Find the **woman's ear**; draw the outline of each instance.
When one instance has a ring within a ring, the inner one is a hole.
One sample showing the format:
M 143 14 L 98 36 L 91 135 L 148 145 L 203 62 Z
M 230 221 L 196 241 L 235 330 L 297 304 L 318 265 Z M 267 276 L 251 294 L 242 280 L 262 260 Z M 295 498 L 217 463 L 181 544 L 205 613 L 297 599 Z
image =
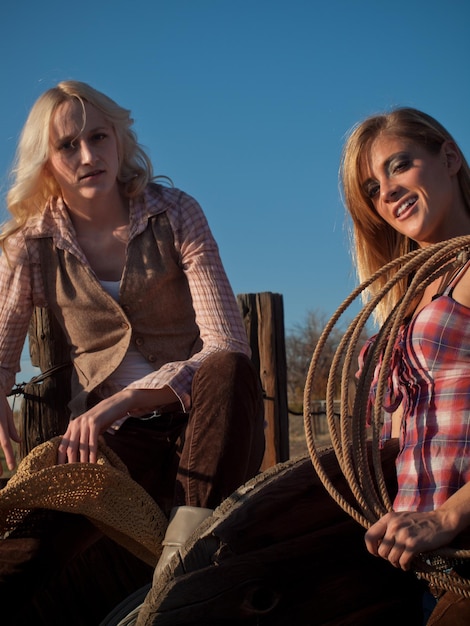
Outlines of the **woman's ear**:
M 451 175 L 457 174 L 461 167 L 462 163 L 461 153 L 454 142 L 450 140 L 446 140 L 443 144 L 441 148 L 441 153 L 443 162 Z

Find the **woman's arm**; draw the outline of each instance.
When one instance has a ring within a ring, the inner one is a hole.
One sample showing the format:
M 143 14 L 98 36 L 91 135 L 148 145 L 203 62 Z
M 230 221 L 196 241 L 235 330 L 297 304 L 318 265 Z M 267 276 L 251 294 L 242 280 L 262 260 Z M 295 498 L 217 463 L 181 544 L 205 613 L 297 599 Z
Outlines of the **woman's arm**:
M 7 395 L 10 391 L 15 381 L 15 375 L 20 369 L 20 359 L 26 336 L 33 308 L 29 261 L 23 238 L 20 233 L 7 242 L 8 256 L 4 252 L 0 257 L 0 292 L 1 296 L 0 307 L 0 445 L 4 452 L 6 464 L 11 471 L 15 466 L 15 459 L 12 441 L 19 442 L 20 438 L 14 423 L 12 411 L 7 399 Z M 0 475 L 4 472 L 0 464 Z
M 170 387 L 178 397 L 185 411 L 189 411 L 191 404 L 191 385 L 194 374 L 204 359 L 212 353 L 223 350 L 241 352 L 249 356 L 250 349 L 238 306 L 221 261 L 217 245 L 213 237 L 202 209 L 193 198 L 176 190 L 166 190 L 180 195 L 180 201 L 174 203 L 168 210 L 168 216 L 174 233 L 176 250 L 180 257 L 180 262 L 187 278 L 191 293 L 196 319 L 203 345 L 200 351 L 187 360 L 167 363 L 158 370 L 129 385 L 128 389 L 139 388 L 144 389 Z
M 13 470 L 15 468 L 16 464 L 15 454 L 13 449 L 12 440 L 18 443 L 20 442 L 20 438 L 14 423 L 13 414 L 12 410 L 8 402 L 6 395 L 0 392 L 0 446 L 4 453 L 6 466 L 9 470 Z M 0 463 L 0 475 L 3 475 L 3 469 Z

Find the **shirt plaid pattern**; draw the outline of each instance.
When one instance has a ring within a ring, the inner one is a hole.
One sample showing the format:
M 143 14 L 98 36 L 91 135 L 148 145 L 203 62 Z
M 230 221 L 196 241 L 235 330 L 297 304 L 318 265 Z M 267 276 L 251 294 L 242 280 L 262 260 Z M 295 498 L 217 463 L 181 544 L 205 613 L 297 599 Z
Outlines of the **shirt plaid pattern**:
M 394 502 L 394 509 L 398 511 L 408 510 L 429 511 L 439 507 L 455 492 L 470 480 L 470 310 L 445 294 L 436 298 L 419 312 L 413 320 L 400 331 L 392 359 L 388 395 L 386 399 L 383 439 L 389 438 L 391 430 L 391 414 L 400 403 L 403 409 L 400 439 L 400 450 L 397 458 L 398 492 Z M 371 402 L 375 393 L 378 373 L 377 369 L 371 394 Z
M 193 376 L 202 361 L 210 354 L 217 351 L 228 350 L 251 354 L 238 306 L 221 261 L 217 246 L 200 205 L 191 197 L 176 189 L 163 187 L 149 186 L 143 196 L 130 202 L 130 240 L 146 229 L 149 216 L 166 211 L 174 233 L 175 247 L 189 284 L 203 347 L 201 351 L 186 361 L 171 362 L 141 379 L 128 384 L 133 388 L 157 388 L 169 385 L 180 399 L 185 410 L 189 409 L 191 401 L 190 391 Z M 38 250 L 34 243 L 39 237 L 52 236 L 56 247 L 68 250 L 89 267 L 88 261 L 77 243 L 74 230 L 66 209 L 60 198 L 49 201 L 43 213 L 7 241 L 7 253 L 0 256 L 0 292 L 2 296 L 0 304 L 0 387 L 6 394 L 12 388 L 19 366 L 21 354 L 34 306 L 47 306 L 44 292 Z

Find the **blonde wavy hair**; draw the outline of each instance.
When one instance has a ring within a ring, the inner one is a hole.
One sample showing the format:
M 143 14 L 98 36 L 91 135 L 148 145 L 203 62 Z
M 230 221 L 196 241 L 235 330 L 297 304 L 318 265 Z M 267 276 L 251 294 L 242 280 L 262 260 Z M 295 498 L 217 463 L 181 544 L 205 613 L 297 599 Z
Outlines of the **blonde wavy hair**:
M 85 83 L 77 81 L 64 81 L 45 92 L 38 98 L 31 109 L 20 136 L 13 166 L 11 172 L 12 184 L 7 194 L 7 207 L 12 217 L 4 226 L 0 235 L 0 245 L 3 249 L 6 239 L 23 227 L 31 216 L 39 214 L 44 210 L 47 200 L 52 196 L 60 196 L 60 190 L 54 178 L 46 172 L 46 166 L 49 156 L 49 144 L 50 122 L 57 108 L 66 101 L 74 99 L 79 100 L 84 110 L 84 102 L 91 104 L 102 112 L 115 131 L 118 149 L 119 167 L 118 180 L 126 197 L 140 196 L 148 182 L 154 179 L 152 165 L 149 158 L 137 141 L 137 137 L 132 129 L 133 121 L 128 110 L 121 107 L 110 98 Z
M 380 217 L 375 210 L 372 202 L 362 187 L 367 176 L 366 167 L 372 144 L 377 137 L 382 134 L 412 141 L 433 154 L 437 154 L 444 142 L 450 140 L 456 145 L 462 159 L 462 165 L 457 176 L 463 199 L 470 214 L 470 168 L 460 149 L 453 138 L 445 128 L 432 117 L 416 109 L 402 107 L 387 113 L 372 116 L 357 124 L 349 134 L 344 146 L 341 159 L 340 176 L 344 203 L 352 220 L 352 250 L 358 276 L 361 283 L 390 261 L 416 248 L 417 244 L 412 240 L 397 232 Z M 383 322 L 407 289 L 407 280 L 395 286 L 377 307 L 376 318 L 379 323 Z M 377 294 L 386 283 L 391 276 L 384 275 L 371 286 L 364 297 Z

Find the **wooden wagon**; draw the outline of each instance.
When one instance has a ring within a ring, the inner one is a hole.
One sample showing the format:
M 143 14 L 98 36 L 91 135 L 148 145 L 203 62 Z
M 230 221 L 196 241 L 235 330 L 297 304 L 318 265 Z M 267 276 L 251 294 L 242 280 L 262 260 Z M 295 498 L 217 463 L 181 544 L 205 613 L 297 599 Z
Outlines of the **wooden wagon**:
M 175 559 L 147 594 L 147 587 L 140 596 L 131 597 L 103 622 L 101 626 L 116 626 L 124 615 L 132 615 L 132 608 L 146 597 L 137 620 L 122 623 L 162 626 L 205 626 L 226 625 L 315 626 L 374 626 L 379 623 L 420 624 L 420 583 L 413 577 L 368 554 L 364 545 L 362 527 L 350 518 L 329 496 L 316 476 L 309 457 L 278 464 L 247 483 L 224 502 L 185 545 L 182 560 Z M 348 493 L 334 456 L 329 450 L 324 450 L 324 459 L 330 475 Z M 395 448 L 384 451 L 384 464 L 393 490 Z M 404 622 L 404 614 L 411 620 Z

